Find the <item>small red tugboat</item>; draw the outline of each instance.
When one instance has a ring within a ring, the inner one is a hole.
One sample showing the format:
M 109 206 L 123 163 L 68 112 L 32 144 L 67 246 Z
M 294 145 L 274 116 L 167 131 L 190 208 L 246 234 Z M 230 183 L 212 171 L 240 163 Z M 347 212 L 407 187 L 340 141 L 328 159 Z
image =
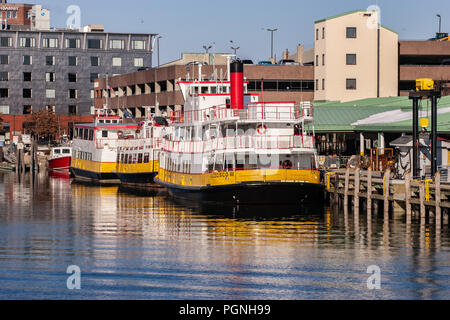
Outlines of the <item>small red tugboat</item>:
M 72 153 L 72 148 L 70 147 L 55 147 L 57 148 L 52 148 L 50 158 L 48 161 L 49 170 L 53 171 L 54 170 L 59 170 L 57 171 L 65 170 L 69 170 L 71 161 Z

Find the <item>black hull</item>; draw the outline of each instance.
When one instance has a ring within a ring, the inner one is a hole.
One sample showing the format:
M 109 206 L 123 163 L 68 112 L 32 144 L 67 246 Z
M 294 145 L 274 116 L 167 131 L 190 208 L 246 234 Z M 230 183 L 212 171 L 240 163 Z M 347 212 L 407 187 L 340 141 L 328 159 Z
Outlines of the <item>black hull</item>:
M 70 167 L 70 171 L 74 178 L 76 180 L 84 182 L 90 182 L 104 184 L 119 184 L 120 182 L 119 178 L 118 177 L 115 173 L 98 173 L 80 169 L 72 167 Z
M 323 186 L 318 184 L 302 183 L 246 183 L 237 185 L 196 188 L 183 187 L 163 182 L 157 180 L 158 183 L 168 189 L 170 195 L 177 198 L 203 203 L 214 203 L 248 205 L 303 205 L 316 203 L 318 205 L 323 202 Z
M 125 184 L 152 184 L 154 183 L 157 172 L 153 172 L 149 173 L 117 173 L 117 175 L 122 183 Z

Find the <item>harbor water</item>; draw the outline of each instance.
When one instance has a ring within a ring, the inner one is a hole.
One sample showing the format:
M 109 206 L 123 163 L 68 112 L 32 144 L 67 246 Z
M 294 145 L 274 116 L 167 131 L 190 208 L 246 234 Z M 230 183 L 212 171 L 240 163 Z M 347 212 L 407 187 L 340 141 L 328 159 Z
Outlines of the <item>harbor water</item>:
M 414 219 L 409 227 L 403 217 L 391 216 L 389 221 L 383 221 L 383 215 L 374 215 L 369 222 L 364 212 L 355 217 L 353 213 L 335 212 L 319 204 L 312 208 L 290 207 L 227 207 L 175 202 L 162 191 L 157 191 L 137 194 L 116 186 L 110 187 L 76 184 L 65 178 L 49 178 L 45 172 L 34 178 L 27 174 L 20 179 L 13 173 L 0 173 L 0 299 L 147 299 L 230 300 L 369 299 L 450 299 L 450 238 L 448 224 L 437 229 L 433 221 Z M 69 290 L 68 279 L 72 274 L 67 272 L 69 266 L 77 266 L 80 271 L 80 289 Z M 379 268 L 379 289 L 368 286 L 374 265 Z

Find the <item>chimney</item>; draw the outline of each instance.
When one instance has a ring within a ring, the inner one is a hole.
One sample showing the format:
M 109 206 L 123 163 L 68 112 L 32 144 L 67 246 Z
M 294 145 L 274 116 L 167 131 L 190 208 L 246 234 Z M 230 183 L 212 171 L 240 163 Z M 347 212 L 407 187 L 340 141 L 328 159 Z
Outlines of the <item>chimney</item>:
M 303 66 L 304 63 L 303 62 L 304 46 L 300 44 L 298 44 L 297 49 L 297 59 L 296 59 L 299 64 L 299 65 Z
M 242 62 L 238 60 L 239 61 L 233 61 L 230 66 L 231 87 L 230 98 L 231 105 L 231 109 L 235 109 L 240 110 L 244 109 L 244 79 L 243 74 L 244 68 Z

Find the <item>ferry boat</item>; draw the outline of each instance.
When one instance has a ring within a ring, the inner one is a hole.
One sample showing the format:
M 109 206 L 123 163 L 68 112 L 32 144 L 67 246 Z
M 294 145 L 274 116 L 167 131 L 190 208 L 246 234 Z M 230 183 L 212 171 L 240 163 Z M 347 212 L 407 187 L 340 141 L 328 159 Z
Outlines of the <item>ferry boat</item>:
M 306 129 L 313 121 L 313 106 L 308 102 L 297 104 L 293 102 L 259 102 L 259 94 L 247 94 L 247 82 L 243 79 L 243 63 L 235 60 L 229 67 L 229 81 L 182 81 L 178 82 L 185 100 L 184 111 L 174 115 L 172 126 L 174 131 L 170 136 L 163 139 L 159 173 L 155 181 L 167 188 L 171 196 L 202 202 L 238 204 L 298 204 L 316 200 L 321 188 L 314 137 Z
M 48 160 L 48 166 L 50 171 L 57 170 L 69 170 L 71 161 L 72 153 L 72 148 L 70 147 L 56 147 L 51 149 L 51 152 L 50 157 Z
M 154 117 L 154 119 L 143 121 L 139 124 L 140 128 L 139 135 L 134 139 L 119 139 L 118 144 L 117 167 L 116 173 L 122 185 L 126 187 L 137 187 L 135 188 L 155 187 L 154 181 L 159 169 L 159 156 L 161 147 L 162 137 L 170 133 L 169 122 L 163 117 Z
M 119 116 L 111 114 L 111 110 L 103 109 L 97 111 L 94 117 L 94 122 L 89 124 L 76 124 L 74 127 L 74 137 L 72 146 L 73 152 L 70 170 L 75 180 L 106 184 L 119 184 L 120 180 L 116 173 L 117 163 L 117 155 L 118 141 L 125 139 L 134 139 L 139 134 L 141 127 L 135 123 L 123 123 Z

